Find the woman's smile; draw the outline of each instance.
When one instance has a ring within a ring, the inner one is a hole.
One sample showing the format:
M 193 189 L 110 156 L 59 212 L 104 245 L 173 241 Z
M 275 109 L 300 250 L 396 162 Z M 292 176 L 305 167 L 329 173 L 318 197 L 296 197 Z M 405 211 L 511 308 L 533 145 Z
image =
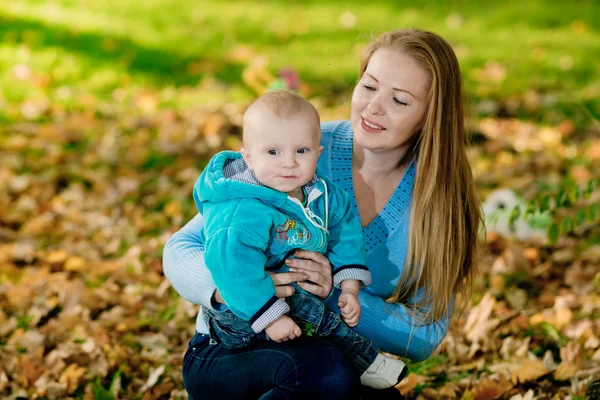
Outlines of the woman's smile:
M 383 130 L 385 130 L 385 128 L 380 125 L 368 120 L 363 117 L 362 119 L 361 117 L 361 126 L 365 131 L 373 133 L 377 133 Z

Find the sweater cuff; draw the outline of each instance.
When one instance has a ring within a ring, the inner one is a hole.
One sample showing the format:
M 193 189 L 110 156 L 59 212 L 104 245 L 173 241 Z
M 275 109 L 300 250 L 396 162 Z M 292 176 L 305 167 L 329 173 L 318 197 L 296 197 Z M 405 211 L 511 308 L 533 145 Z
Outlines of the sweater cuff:
M 215 292 L 218 289 L 211 284 L 206 283 L 204 290 L 200 291 L 199 294 L 201 297 L 200 304 L 204 307 L 213 311 L 221 304 L 216 302 L 213 297 Z
M 348 265 L 338 268 L 334 271 L 333 280 L 333 284 L 335 288 L 340 288 L 341 283 L 345 280 L 358 280 L 360 283 L 360 288 L 362 289 L 370 285 L 372 281 L 371 274 L 367 267 L 363 265 L 355 264 L 351 264 L 353 265 Z
M 290 309 L 289 305 L 284 301 L 274 296 L 273 296 L 249 321 L 254 332 L 259 333 L 262 331 L 272 323 L 276 321 L 280 316 L 286 314 Z

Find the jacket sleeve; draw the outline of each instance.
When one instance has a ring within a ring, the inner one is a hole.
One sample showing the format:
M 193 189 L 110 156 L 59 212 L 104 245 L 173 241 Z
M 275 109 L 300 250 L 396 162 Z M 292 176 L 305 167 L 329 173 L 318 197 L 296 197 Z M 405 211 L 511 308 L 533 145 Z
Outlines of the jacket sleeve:
M 225 226 L 206 236 L 206 243 L 205 260 L 220 293 L 230 310 L 239 317 L 250 322 L 254 331 L 258 333 L 290 310 L 286 302 L 276 297 L 273 281 L 264 269 L 266 262 L 265 251 L 268 245 L 269 229 L 252 231 L 239 226 Z
M 415 361 L 422 361 L 429 358 L 445 337 L 449 327 L 452 311 L 451 309 L 447 315 L 429 324 L 422 324 L 415 320 L 406 305 L 398 303 L 389 303 L 379 296 L 371 294 L 368 289 L 359 291 L 359 303 L 361 304 L 362 312 L 359 323 L 353 330 L 357 333 L 371 340 L 379 346 L 381 351 L 408 358 Z M 335 288 L 325 302 L 336 312 L 340 312 L 337 303 L 340 291 Z
M 333 268 L 333 283 L 336 288 L 339 288 L 342 281 L 350 279 L 353 280 L 359 280 L 362 288 L 371 285 L 371 274 L 366 265 L 366 255 L 364 247 L 363 237 L 359 217 L 353 213 L 348 196 L 344 191 L 328 183 L 331 209 L 332 215 L 330 219 L 328 228 L 329 232 L 329 236 L 327 256 Z

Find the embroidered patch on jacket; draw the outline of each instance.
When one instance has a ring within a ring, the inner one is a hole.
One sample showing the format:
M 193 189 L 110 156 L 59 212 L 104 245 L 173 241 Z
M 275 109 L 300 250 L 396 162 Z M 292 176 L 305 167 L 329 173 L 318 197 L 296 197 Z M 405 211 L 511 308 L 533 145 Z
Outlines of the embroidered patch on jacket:
M 294 220 L 286 217 L 285 223 L 276 226 L 276 241 L 281 244 L 287 244 L 293 246 L 298 246 L 303 245 L 310 242 L 312 237 L 311 233 L 304 227 L 298 223 Z

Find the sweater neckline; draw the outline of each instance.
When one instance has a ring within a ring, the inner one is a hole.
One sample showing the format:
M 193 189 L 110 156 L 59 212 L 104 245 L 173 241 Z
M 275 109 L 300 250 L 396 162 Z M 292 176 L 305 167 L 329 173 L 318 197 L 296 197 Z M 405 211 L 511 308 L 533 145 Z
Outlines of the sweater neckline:
M 413 159 L 409 165 L 394 192 L 383 208 L 372 221 L 363 228 L 363 233 L 366 250 L 370 251 L 379 245 L 386 242 L 388 237 L 394 234 L 401 225 L 407 227 L 408 216 L 415 174 L 415 160 Z M 353 132 L 349 121 L 344 121 L 335 132 L 332 138 L 331 161 L 332 176 L 332 181 L 340 186 L 347 193 L 351 196 L 353 210 L 356 215 L 360 214 L 357 206 L 352 175 L 352 160 Z

